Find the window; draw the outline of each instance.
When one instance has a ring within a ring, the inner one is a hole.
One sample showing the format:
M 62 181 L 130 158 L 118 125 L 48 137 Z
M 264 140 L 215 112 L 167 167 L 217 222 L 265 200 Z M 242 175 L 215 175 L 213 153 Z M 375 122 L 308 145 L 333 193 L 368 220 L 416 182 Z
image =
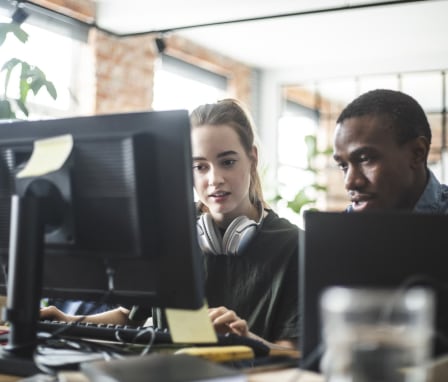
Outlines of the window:
M 300 190 L 306 190 L 307 194 L 310 198 L 315 198 L 311 186 L 316 182 L 315 173 L 309 169 L 313 165 L 310 161 L 311 148 L 307 144 L 307 136 L 315 137 L 317 130 L 319 117 L 317 112 L 313 110 L 293 102 L 287 101 L 283 116 L 279 119 L 278 132 L 278 162 L 277 177 L 279 186 L 278 191 L 283 201 L 291 201 Z M 286 203 L 280 203 L 277 207 L 279 214 L 300 225 L 300 218 L 291 209 L 287 208 Z
M 330 79 L 310 82 L 294 87 L 288 84 L 285 100 L 300 95 L 300 100 L 310 100 L 307 105 L 315 105 L 318 113 L 318 118 L 314 120 L 316 124 L 315 131 L 320 150 L 324 152 L 330 151 L 327 155 L 321 155 L 317 163 L 316 182 L 326 187 L 325 195 L 319 196 L 317 208 L 327 210 L 342 211 L 346 208 L 348 201 L 341 173 L 330 155 L 337 118 L 344 107 L 359 95 L 371 90 L 380 88 L 398 90 L 405 92 L 415 98 L 423 108 L 428 118 L 432 133 L 432 141 L 428 159 L 428 165 L 442 183 L 446 183 L 448 176 L 448 149 L 446 113 L 448 80 L 444 71 L 394 73 Z M 300 190 L 306 182 L 312 182 L 311 177 L 299 170 L 303 163 L 300 151 L 304 150 L 303 138 L 310 131 L 307 126 L 312 122 L 306 122 L 299 116 L 300 112 L 296 111 L 293 117 L 286 111 L 280 120 L 278 136 L 278 165 L 277 173 L 279 192 L 281 197 L 291 201 L 291 194 L 295 190 Z M 289 110 L 287 105 L 284 110 Z M 296 166 L 290 165 L 296 162 Z
M 77 94 L 76 85 L 85 73 L 81 64 L 87 50 L 87 31 L 78 26 L 52 19 L 49 15 L 35 14 L 31 10 L 29 16 L 21 26 L 28 34 L 28 40 L 23 43 L 10 34 L 0 49 L 2 53 L 1 66 L 11 58 L 17 58 L 41 69 L 48 80 L 53 82 L 57 91 L 57 97 L 55 101 L 43 88 L 36 96 L 30 91 L 27 100 L 27 106 L 30 112 L 29 119 L 33 119 L 72 115 L 80 112 L 81 103 Z M 18 98 L 19 90 L 17 86 L 20 68 L 16 67 L 12 72 L 7 97 L 12 98 Z M 0 17 L 0 22 L 9 23 L 14 9 L 1 8 Z M 4 89 L 5 81 L 5 72 L 0 72 L 0 86 Z
M 153 106 L 154 110 L 179 109 L 186 109 L 190 111 L 201 104 L 213 102 L 227 96 L 227 78 L 218 74 L 212 72 L 167 55 L 162 55 L 157 63 L 154 78 L 154 97 Z

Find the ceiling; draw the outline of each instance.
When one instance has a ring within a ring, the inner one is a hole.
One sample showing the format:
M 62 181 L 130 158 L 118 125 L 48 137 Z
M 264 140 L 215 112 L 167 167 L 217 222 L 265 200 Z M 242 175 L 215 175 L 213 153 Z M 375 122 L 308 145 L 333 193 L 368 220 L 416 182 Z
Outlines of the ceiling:
M 448 0 L 407 1 L 384 1 L 294 0 L 166 0 L 162 1 L 146 0 L 96 0 L 97 24 L 103 28 L 121 34 L 161 31 L 178 34 L 208 48 L 260 69 L 277 74 L 280 80 L 287 83 L 335 76 L 447 69 L 448 65 Z M 193 26 L 215 23 L 219 25 L 197 27 Z M 295 15 L 281 17 L 287 14 Z

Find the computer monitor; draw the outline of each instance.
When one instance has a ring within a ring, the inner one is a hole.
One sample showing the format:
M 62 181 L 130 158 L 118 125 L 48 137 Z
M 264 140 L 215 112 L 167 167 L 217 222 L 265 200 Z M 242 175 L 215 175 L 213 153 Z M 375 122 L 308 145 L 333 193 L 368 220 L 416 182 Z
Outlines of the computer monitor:
M 448 259 L 448 215 L 431 215 L 408 212 L 381 212 L 347 213 L 308 211 L 304 217 L 304 229 L 299 240 L 299 308 L 301 313 L 300 338 L 299 342 L 302 356 L 301 367 L 314 370 L 318 369 L 319 359 L 322 354 L 321 325 L 319 302 L 323 290 L 328 287 L 337 286 L 378 288 L 404 288 L 416 285 L 424 285 L 436 289 L 436 328 L 439 333 L 448 333 L 447 309 L 443 308 L 447 301 L 447 288 L 443 285 L 447 279 Z M 441 345 L 435 352 L 443 352 L 443 347 L 447 350 L 446 343 Z
M 11 328 L 9 347 L 21 352 L 21 348 L 28 349 L 35 339 L 40 296 L 59 297 L 130 305 L 135 304 L 153 307 L 198 308 L 203 305 L 204 297 L 202 259 L 197 240 L 193 189 L 189 116 L 186 110 L 117 114 L 36 121 L 16 121 L 0 124 L 0 256 L 4 265 L 9 262 L 7 298 L 8 319 L 17 326 Z M 48 137 L 72 136 L 73 146 L 69 159 L 59 170 L 40 176 L 18 179 L 15 174 L 29 161 L 35 142 Z

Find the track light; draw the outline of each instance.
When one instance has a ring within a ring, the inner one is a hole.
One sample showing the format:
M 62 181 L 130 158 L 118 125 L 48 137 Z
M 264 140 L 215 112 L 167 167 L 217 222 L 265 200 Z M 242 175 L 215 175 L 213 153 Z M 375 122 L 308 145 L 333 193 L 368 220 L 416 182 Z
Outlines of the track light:
M 12 16 L 12 21 L 20 26 L 29 16 L 28 12 L 26 11 L 20 3 L 18 3 L 16 8 Z
M 163 38 L 164 37 L 158 37 L 154 39 L 157 47 L 157 49 L 160 54 L 164 52 L 166 48 L 166 43 Z

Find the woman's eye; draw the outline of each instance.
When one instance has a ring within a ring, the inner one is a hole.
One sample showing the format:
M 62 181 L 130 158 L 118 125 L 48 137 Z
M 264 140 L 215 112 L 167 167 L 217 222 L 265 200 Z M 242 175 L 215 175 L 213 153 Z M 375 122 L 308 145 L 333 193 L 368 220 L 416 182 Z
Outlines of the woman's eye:
M 199 171 L 203 171 L 205 168 L 205 166 L 200 164 L 197 164 L 193 165 L 193 170 Z
M 223 161 L 223 165 L 227 167 L 233 166 L 236 162 L 237 161 L 233 159 L 230 159 Z

